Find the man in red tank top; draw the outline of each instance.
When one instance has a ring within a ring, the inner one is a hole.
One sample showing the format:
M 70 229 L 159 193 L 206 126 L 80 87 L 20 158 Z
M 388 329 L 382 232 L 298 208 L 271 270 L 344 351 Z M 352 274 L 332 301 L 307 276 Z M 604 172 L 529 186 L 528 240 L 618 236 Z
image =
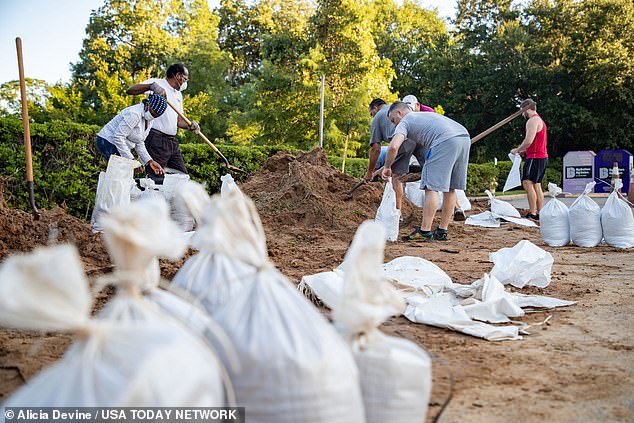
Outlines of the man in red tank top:
M 526 124 L 525 137 L 521 145 L 517 148 L 511 150 L 511 153 L 526 153 L 526 160 L 523 169 L 522 184 L 527 193 L 529 208 L 529 212 L 525 217 L 535 220 L 539 220 L 539 213 L 543 205 L 544 199 L 541 183 L 544 177 L 548 161 L 547 146 L 547 127 L 545 123 L 536 112 L 536 103 L 529 99 L 522 101 L 521 108 L 530 107 L 522 114 L 527 120 Z

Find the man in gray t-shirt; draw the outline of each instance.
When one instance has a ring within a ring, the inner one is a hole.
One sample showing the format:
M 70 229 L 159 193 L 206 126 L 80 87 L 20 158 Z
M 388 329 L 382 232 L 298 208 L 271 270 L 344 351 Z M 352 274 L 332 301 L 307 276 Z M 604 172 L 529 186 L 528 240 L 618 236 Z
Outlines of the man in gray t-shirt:
M 424 155 L 424 163 L 421 176 L 421 189 L 425 189 L 425 201 L 423 207 L 423 217 L 421 226 L 402 239 L 427 241 L 448 239 L 447 234 L 448 225 L 452 217 L 456 199 L 455 189 L 465 190 L 470 146 L 471 142 L 468 132 L 462 125 L 442 115 L 433 113 L 413 113 L 406 103 L 396 101 L 390 107 L 387 115 L 396 127 L 388 151 L 382 176 L 386 179 L 396 172 L 392 167 L 396 156 L 402 144 L 412 141 L 416 146 L 415 151 L 422 151 Z M 432 233 L 431 228 L 438 205 L 438 192 L 443 192 L 443 207 L 439 227 Z
M 369 181 L 373 179 L 377 164 L 381 151 L 381 142 L 391 142 L 395 128 L 388 116 L 388 111 L 391 105 L 386 103 L 382 99 L 379 98 L 372 100 L 369 106 L 369 113 L 373 118 L 370 129 L 370 159 L 364 180 Z M 399 146 L 398 153 L 392 163 L 392 169 L 395 175 L 403 175 L 409 172 L 409 160 L 413 153 L 415 146 L 413 142 L 406 142 Z M 394 177 L 393 184 L 396 196 L 396 207 L 400 210 L 402 204 L 403 192 L 403 184 Z M 422 163 L 422 155 L 416 154 L 419 163 Z

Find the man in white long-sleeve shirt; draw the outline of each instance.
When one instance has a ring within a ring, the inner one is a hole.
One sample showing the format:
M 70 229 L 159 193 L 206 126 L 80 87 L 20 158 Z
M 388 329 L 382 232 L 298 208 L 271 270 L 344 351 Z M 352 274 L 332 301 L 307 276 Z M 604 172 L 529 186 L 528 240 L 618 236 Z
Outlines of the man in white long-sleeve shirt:
M 96 142 L 98 150 L 107 161 L 113 153 L 133 160 L 132 148 L 136 151 L 142 164 L 148 166 L 157 174 L 164 174 L 163 168 L 149 155 L 144 142 L 152 126 L 152 121 L 163 114 L 167 107 L 166 99 L 157 94 L 151 94 L 139 104 L 124 109 L 101 129 L 97 135 Z

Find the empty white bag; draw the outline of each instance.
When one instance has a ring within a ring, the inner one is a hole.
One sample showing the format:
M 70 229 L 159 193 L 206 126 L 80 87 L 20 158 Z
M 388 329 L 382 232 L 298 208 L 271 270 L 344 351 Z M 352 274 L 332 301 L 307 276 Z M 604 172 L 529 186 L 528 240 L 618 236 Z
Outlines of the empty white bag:
M 569 208 L 570 230 L 571 241 L 576 245 L 582 247 L 593 247 L 599 244 L 603 238 L 603 234 L 601 224 L 601 210 L 598 204 L 587 195 L 593 191 L 596 182 L 591 182 L 586 185 L 583 193 L 577 198 Z
M 509 203 L 501 200 L 496 199 L 492 193 L 488 190 L 485 191 L 490 200 L 491 208 L 491 212 L 497 215 L 504 217 L 513 217 L 520 218 L 521 216 L 518 210 L 513 206 Z
M 242 371 L 229 371 L 239 406 L 246 407 L 247 421 L 254 423 L 288 423 L 301 421 L 307 423 L 356 423 L 365 421 L 357 369 L 351 353 L 341 337 L 312 304 L 298 293 L 292 284 L 269 262 L 263 229 L 253 203 L 236 188 L 223 196 L 214 195 L 191 242 L 201 252 L 190 258 L 175 277 L 173 284 L 188 291 L 224 329 L 235 347 Z
M 490 260 L 495 264 L 490 275 L 504 284 L 510 284 L 518 288 L 528 285 L 536 286 L 542 288 L 547 287 L 551 280 L 551 273 L 554 260 L 551 254 L 527 240 L 522 240 L 511 248 L 504 248 L 489 254 Z
M 512 162 L 512 167 L 506 180 L 504 185 L 503 192 L 505 192 L 521 185 L 522 185 L 520 175 L 521 157 L 519 154 L 515 154 L 509 153 L 508 157 Z
M 622 181 L 618 178 L 615 182 L 615 189 L 609 196 L 601 212 L 601 224 L 604 238 L 606 243 L 611 246 L 619 248 L 630 248 L 634 246 L 634 218 L 631 207 L 620 197 L 619 191 L 622 187 Z
M 386 239 L 388 241 L 396 241 L 398 237 L 400 218 L 400 212 L 396 207 L 396 195 L 392 183 L 392 178 L 390 178 L 385 185 L 383 196 L 376 214 L 375 220 L 380 223 L 385 227 Z
M 211 355 L 191 353 L 192 344 L 182 331 L 170 326 L 148 321 L 135 321 L 91 320 L 92 300 L 75 246 L 61 245 L 36 250 L 28 255 L 18 255 L 8 258 L 0 269 L 0 324 L 20 329 L 75 333 L 75 341 L 59 361 L 46 368 L 30 380 L 10 397 L 3 406 L 87 407 L 92 406 L 223 406 L 222 392 L 217 369 L 210 364 Z
M 404 303 L 400 295 L 382 275 L 382 266 L 385 241 L 382 225 L 367 220 L 359 228 L 342 264 L 345 274 L 343 291 L 333 310 L 333 316 L 337 325 L 352 349 L 359 370 L 367 423 L 397 422 L 404 423 L 425 422 L 431 390 L 431 361 L 427 353 L 410 341 L 385 335 L 377 327 L 390 316 L 399 315 L 404 311 Z
M 182 202 L 178 200 L 178 195 L 188 181 L 190 181 L 190 175 L 180 173 L 170 174 L 165 173 L 163 184 L 157 186 L 164 197 L 170 206 L 171 218 L 176 221 L 180 229 L 184 232 L 191 231 L 194 224 L 194 220 L 188 209 L 183 206 Z
M 542 240 L 549 246 L 564 246 L 569 244 L 570 240 L 570 232 L 569 211 L 567 206 L 555 197 L 563 191 L 553 183 L 548 183 L 549 194 L 553 197 L 543 207 L 540 212 L 540 231 L 542 236 Z

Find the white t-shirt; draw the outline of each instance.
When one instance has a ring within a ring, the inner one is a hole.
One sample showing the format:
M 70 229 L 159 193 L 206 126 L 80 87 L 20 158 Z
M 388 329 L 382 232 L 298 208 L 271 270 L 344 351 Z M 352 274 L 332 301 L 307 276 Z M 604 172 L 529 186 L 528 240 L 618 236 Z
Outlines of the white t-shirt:
M 147 129 L 145 126 L 146 121 L 143 116 L 144 112 L 144 104 L 141 103 L 124 109 L 101 129 L 97 135 L 98 136 L 105 139 L 116 147 L 120 155 L 125 158 L 134 159 L 130 149 L 135 149 L 141 161 L 144 165 L 152 158 L 147 151 L 144 141 L 152 127 L 152 123 L 158 119 L 148 122 Z
M 177 134 L 178 126 L 177 127 L 178 119 L 178 114 L 168 105 L 166 111 L 158 118 L 154 119 L 153 128 L 165 134 L 174 136 Z M 168 101 L 173 105 L 183 114 L 182 93 L 178 90 L 172 87 L 166 79 L 152 78 L 142 82 L 142 84 L 150 84 L 155 82 L 162 86 L 165 89 Z M 151 91 L 146 92 L 150 93 Z

